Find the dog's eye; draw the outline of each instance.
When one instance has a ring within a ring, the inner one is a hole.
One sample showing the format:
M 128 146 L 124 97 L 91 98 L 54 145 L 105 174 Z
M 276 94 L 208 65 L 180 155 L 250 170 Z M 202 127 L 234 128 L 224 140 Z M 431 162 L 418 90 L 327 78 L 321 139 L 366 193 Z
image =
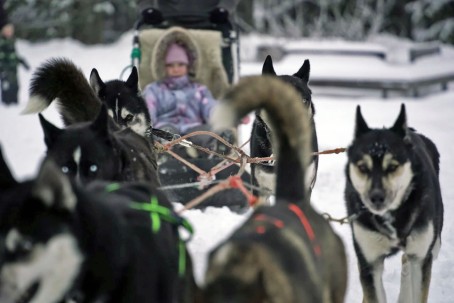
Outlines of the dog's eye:
M 34 246 L 34 244 L 32 240 L 27 238 L 23 238 L 18 242 L 12 251 L 9 252 L 13 254 L 14 254 L 15 257 L 19 257 L 28 255 L 32 250 Z
M 66 166 L 62 166 L 61 169 L 61 171 L 65 174 L 69 173 L 69 168 Z
M 132 114 L 129 114 L 123 119 L 128 123 L 132 121 L 134 117 Z
M 361 164 L 357 165 L 359 171 L 364 174 L 368 173 L 368 169 L 366 165 L 364 164 Z
M 18 250 L 19 250 L 24 253 L 27 253 L 31 251 L 33 247 L 33 242 L 29 239 L 23 239 L 20 243 L 19 247 L 18 245 Z
M 388 166 L 386 170 L 388 173 L 392 173 L 396 171 L 398 167 L 398 165 L 392 164 Z
M 94 164 L 89 167 L 90 172 L 94 173 L 95 172 L 98 170 L 98 166 Z

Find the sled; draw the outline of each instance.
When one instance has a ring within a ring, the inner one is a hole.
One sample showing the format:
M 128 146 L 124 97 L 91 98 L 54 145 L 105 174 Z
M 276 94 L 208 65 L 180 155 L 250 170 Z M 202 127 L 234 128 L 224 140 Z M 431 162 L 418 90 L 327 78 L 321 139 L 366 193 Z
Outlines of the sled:
M 147 84 L 157 80 L 150 67 L 155 46 L 161 37 L 176 27 L 183 28 L 188 31 L 198 45 L 200 58 L 215 58 L 209 67 L 201 69 L 194 80 L 207 86 L 215 98 L 220 98 L 232 83 L 236 82 L 239 78 L 238 45 L 238 31 L 230 20 L 221 24 L 212 23 L 207 16 L 169 16 L 156 20 L 150 20 L 149 16 L 142 15 L 141 19 L 136 22 L 133 43 L 133 49 L 131 55 L 132 65 L 137 67 L 139 71 L 139 85 L 142 90 Z M 158 168 L 161 184 L 171 201 L 179 202 L 184 205 L 205 193 L 219 182 L 237 174 L 240 169 L 239 165 L 232 165 L 216 174 L 215 181 L 206 186 L 200 186 L 201 178 L 200 173 L 192 169 L 164 151 L 158 155 Z M 238 212 L 244 211 L 249 207 L 248 200 L 242 191 L 233 188 L 221 191 L 209 197 L 196 207 L 203 208 L 210 206 L 219 207 L 228 207 L 232 210 Z M 184 151 L 184 147 L 176 146 L 175 152 L 191 164 L 207 172 L 224 160 L 222 157 L 206 155 L 202 157 L 194 158 L 189 157 Z M 251 184 L 251 175 L 245 171 L 241 175 L 241 179 L 244 183 Z

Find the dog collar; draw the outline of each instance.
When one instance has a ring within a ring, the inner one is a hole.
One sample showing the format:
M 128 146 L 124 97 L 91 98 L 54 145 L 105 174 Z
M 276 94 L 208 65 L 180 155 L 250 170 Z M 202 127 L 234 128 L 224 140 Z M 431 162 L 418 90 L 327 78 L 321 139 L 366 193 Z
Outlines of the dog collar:
M 382 216 L 372 215 L 372 221 L 375 227 L 379 232 L 387 237 L 391 240 L 393 240 L 397 239 L 397 233 L 395 227 L 391 224 L 393 223 L 393 219 L 389 214 L 386 216 Z

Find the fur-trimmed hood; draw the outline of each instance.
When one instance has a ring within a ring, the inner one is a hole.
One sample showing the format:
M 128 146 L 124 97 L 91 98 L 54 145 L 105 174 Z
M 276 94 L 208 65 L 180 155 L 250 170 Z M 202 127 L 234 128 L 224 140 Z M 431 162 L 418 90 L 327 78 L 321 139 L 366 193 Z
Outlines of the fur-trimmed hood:
M 152 53 L 151 62 L 151 72 L 154 79 L 162 80 L 166 76 L 165 67 L 165 59 L 168 47 L 172 44 L 176 43 L 185 48 L 187 52 L 189 60 L 188 70 L 188 74 L 191 80 L 194 80 L 200 72 L 200 52 L 196 42 L 191 36 L 191 35 L 186 29 L 179 27 L 173 27 L 162 36 L 156 43 Z
M 212 30 L 186 29 L 179 27 L 172 27 L 168 29 L 146 29 L 140 32 L 140 42 L 142 55 L 139 68 L 139 79 L 141 90 L 150 83 L 163 79 L 165 75 L 165 65 L 164 61 L 166 53 L 167 47 L 171 43 L 178 41 L 188 47 L 188 55 L 191 55 L 193 59 L 190 69 L 190 80 L 206 85 L 216 99 L 220 98 L 225 92 L 229 86 L 227 74 L 224 68 L 221 54 L 222 36 L 219 31 Z

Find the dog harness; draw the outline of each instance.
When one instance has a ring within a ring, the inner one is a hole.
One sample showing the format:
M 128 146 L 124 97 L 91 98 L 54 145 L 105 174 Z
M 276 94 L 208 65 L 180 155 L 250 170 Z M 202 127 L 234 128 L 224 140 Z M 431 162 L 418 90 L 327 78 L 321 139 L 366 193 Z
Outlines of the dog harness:
M 313 250 L 316 256 L 321 256 L 321 248 L 317 240 L 313 229 L 308 219 L 302 210 L 296 204 L 290 203 L 287 208 L 297 216 L 305 231 L 312 245 Z M 274 226 L 279 229 L 284 227 L 284 222 L 279 219 L 273 218 L 268 215 L 260 214 L 254 217 L 254 221 L 265 221 L 269 222 Z M 265 226 L 261 225 L 256 227 L 256 233 L 262 234 L 266 232 Z
M 180 277 L 185 276 L 186 262 L 186 256 L 185 243 L 191 239 L 193 234 L 193 229 L 190 223 L 185 219 L 176 214 L 173 210 L 159 204 L 159 202 L 156 196 L 152 195 L 149 202 L 132 202 L 130 207 L 136 210 L 144 211 L 150 213 L 151 228 L 154 234 L 156 234 L 160 231 L 161 225 L 161 219 L 179 227 L 183 227 L 189 234 L 189 238 L 183 240 L 179 234 L 179 245 L 178 243 L 179 259 L 178 272 Z M 120 183 L 113 183 L 106 186 L 106 191 L 111 192 L 115 191 L 121 188 Z
M 158 200 L 156 196 L 152 196 L 150 202 L 133 202 L 130 207 L 137 210 L 145 211 L 150 213 L 151 225 L 152 230 L 155 235 L 159 232 L 161 225 L 161 218 L 166 221 L 177 226 L 177 227 L 181 226 L 188 231 L 190 235 L 188 239 L 184 240 L 179 236 L 179 267 L 178 272 L 181 277 L 185 275 L 186 261 L 186 256 L 185 243 L 190 240 L 193 234 L 193 229 L 189 222 L 185 219 L 181 217 L 176 214 L 170 209 L 159 204 Z

